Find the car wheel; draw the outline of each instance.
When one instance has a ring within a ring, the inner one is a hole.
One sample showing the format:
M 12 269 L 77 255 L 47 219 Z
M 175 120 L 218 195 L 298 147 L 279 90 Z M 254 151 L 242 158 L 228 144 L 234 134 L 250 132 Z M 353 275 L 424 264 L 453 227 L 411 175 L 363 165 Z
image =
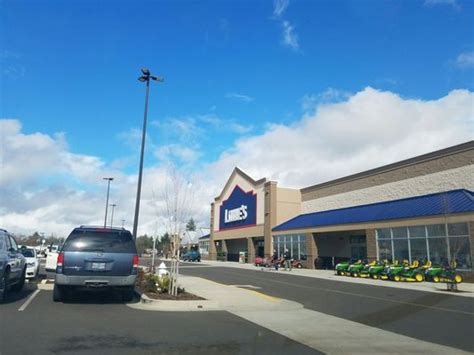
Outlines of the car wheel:
M 11 287 L 12 291 L 16 292 L 20 292 L 23 288 L 25 283 L 26 269 L 26 267 L 25 267 L 22 272 L 21 277 L 18 283 Z
M 9 271 L 7 269 L 2 276 L 2 277 L 0 280 L 0 302 L 3 302 L 5 298 L 6 294 L 8 290 L 9 275 Z
M 125 302 L 130 302 L 133 300 L 134 294 L 134 290 L 133 286 L 122 291 L 122 300 Z
M 56 302 L 61 302 L 63 298 L 63 291 L 61 287 L 55 284 L 53 290 L 53 301 Z

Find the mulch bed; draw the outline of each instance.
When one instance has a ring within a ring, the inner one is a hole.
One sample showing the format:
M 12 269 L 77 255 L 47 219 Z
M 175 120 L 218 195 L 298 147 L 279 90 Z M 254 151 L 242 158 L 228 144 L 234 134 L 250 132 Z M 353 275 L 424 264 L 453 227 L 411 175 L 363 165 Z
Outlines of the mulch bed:
M 145 292 L 145 295 L 152 299 L 161 300 L 174 300 L 178 301 L 183 300 L 205 300 L 205 299 L 196 295 L 187 292 L 179 293 L 176 297 L 171 295 L 167 293 L 159 293 Z

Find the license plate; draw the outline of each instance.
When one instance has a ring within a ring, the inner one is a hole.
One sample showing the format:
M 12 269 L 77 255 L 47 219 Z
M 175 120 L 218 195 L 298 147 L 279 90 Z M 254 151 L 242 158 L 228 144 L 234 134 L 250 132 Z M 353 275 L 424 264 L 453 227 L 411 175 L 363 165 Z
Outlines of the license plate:
M 105 263 L 97 263 L 93 262 L 91 266 L 92 269 L 95 270 L 105 270 Z

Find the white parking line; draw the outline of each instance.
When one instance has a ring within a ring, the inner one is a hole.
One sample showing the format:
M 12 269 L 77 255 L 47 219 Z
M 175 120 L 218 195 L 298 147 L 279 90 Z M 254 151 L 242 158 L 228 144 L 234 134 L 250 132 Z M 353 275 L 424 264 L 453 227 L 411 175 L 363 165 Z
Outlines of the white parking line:
M 40 291 L 38 288 L 26 301 L 18 310 L 19 311 L 24 311 L 34 298 Z

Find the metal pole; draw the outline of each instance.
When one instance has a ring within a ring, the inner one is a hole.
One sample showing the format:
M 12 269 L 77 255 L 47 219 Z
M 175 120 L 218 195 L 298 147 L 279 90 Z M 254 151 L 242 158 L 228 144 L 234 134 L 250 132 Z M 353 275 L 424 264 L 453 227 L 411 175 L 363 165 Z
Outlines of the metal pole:
M 108 212 L 109 190 L 110 192 L 110 182 L 114 179 L 109 177 L 110 178 L 103 178 L 103 180 L 107 180 L 108 182 L 107 192 L 106 203 L 105 215 L 104 222 L 104 228 L 106 228 L 107 216 Z
M 133 237 L 135 241 L 137 238 L 137 232 L 139 212 L 141 191 L 142 177 L 143 168 L 144 152 L 146 133 L 147 118 L 148 104 L 149 90 L 149 86 L 150 78 L 148 77 L 146 84 L 146 89 L 145 108 L 142 135 L 141 151 L 140 160 L 139 172 L 137 192 L 135 212 L 133 230 Z
M 116 204 L 112 204 L 110 205 L 112 208 L 111 220 L 110 227 L 113 228 L 113 222 L 114 210 L 116 206 Z

